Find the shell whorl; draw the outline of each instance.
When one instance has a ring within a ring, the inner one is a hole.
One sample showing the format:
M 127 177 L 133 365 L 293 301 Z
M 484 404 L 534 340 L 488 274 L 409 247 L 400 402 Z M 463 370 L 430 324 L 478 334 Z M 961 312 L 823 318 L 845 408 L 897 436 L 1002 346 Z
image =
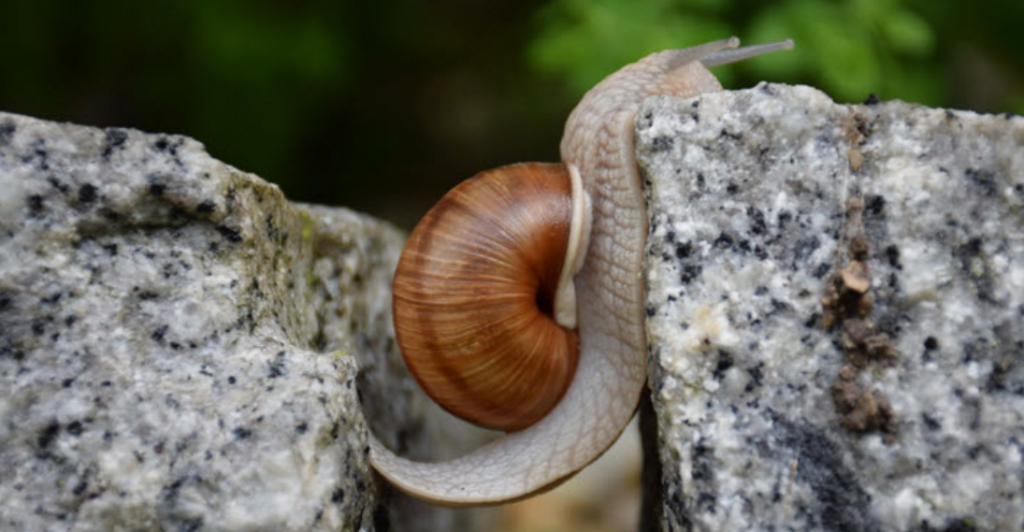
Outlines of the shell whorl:
M 575 372 L 578 355 L 576 332 L 560 327 L 554 319 L 555 294 L 568 247 L 572 209 L 571 187 L 568 173 L 562 164 L 522 163 L 483 172 L 457 186 L 427 213 L 411 234 L 399 262 L 393 286 L 393 303 L 396 334 L 407 367 L 428 395 L 452 414 L 483 427 L 510 431 L 532 425 L 551 410 L 563 396 Z

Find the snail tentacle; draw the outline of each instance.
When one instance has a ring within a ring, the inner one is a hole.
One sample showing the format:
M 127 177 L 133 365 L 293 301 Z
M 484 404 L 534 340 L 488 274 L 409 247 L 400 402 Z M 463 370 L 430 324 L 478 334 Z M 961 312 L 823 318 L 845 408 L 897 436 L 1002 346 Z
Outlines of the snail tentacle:
M 699 60 L 703 65 L 708 68 L 740 61 L 775 51 L 788 50 L 794 48 L 794 43 L 792 39 L 787 39 L 780 41 L 750 46 L 734 49 L 723 50 L 709 55 Z

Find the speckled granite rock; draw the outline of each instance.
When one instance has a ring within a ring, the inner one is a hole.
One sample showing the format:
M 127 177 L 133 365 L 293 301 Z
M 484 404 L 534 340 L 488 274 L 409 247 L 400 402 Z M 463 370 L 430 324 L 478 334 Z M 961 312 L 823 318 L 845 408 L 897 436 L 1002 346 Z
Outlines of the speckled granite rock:
M 404 237 L 391 226 L 345 210 L 290 205 L 273 185 L 210 158 L 199 143 L 183 137 L 66 125 L 0 112 L 0 529 L 13 531 L 224 530 L 371 530 L 389 519 L 366 461 L 366 427 L 357 397 L 356 374 L 369 390 L 367 400 L 393 412 L 377 425 L 382 437 L 417 445 L 420 432 L 407 426 L 424 415 L 406 403 L 412 380 L 392 377 L 397 360 L 390 325 L 390 278 Z M 411 514 L 427 525 L 461 522 L 447 514 L 422 508 Z M 404 528 L 400 515 L 391 530 Z
M 647 268 L 651 383 L 660 430 L 666 531 L 802 530 L 865 531 L 1020 530 L 1024 524 L 1024 118 L 932 109 L 896 102 L 839 106 L 814 89 L 763 84 L 753 89 L 683 100 L 660 98 L 647 101 L 638 117 L 638 150 L 650 197 L 651 235 Z

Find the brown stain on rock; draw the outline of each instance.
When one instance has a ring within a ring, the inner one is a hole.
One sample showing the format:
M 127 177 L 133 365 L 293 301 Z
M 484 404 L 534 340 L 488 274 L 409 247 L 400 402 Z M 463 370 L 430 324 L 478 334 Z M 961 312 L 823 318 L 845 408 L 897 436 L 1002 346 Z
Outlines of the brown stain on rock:
M 862 218 L 865 203 L 859 198 L 852 198 L 847 205 L 847 233 L 848 239 L 846 265 L 834 271 L 827 280 L 822 299 L 823 313 L 822 323 L 826 329 L 837 331 L 845 356 L 845 363 L 830 387 L 831 398 L 842 425 L 849 430 L 857 432 L 880 432 L 887 443 L 895 441 L 897 429 L 895 413 L 889 401 L 882 392 L 872 389 L 864 389 L 856 382 L 859 372 L 867 368 L 873 363 L 892 363 L 898 355 L 887 334 L 879 330 L 870 318 L 874 300 L 871 290 L 871 270 L 867 262 L 871 247 L 864 232 Z M 837 267 L 845 261 L 841 255 L 837 260 Z

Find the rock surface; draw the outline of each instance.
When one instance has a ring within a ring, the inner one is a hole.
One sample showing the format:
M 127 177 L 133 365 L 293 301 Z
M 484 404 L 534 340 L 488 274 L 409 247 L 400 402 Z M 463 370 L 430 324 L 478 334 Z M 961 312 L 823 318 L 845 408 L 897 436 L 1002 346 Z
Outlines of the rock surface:
M 867 531 L 1022 530 L 1024 524 L 1024 118 L 925 108 L 899 102 L 839 105 L 812 88 L 763 84 L 749 90 L 705 95 L 691 100 L 648 99 L 637 117 L 638 155 L 649 194 L 651 233 L 647 268 L 651 387 L 659 424 L 665 530 L 804 530 Z
M 389 409 L 391 417 L 377 424 L 380 436 L 416 449 L 423 431 L 408 426 L 428 415 L 408 406 L 412 381 L 391 375 L 401 366 L 390 332 L 390 279 L 404 236 L 393 227 L 347 210 L 289 205 L 277 187 L 209 157 L 199 143 L 185 137 L 66 125 L 0 112 L 0 502 L 0 530 L 220 530 L 368 530 L 388 528 L 388 509 L 378 505 L 378 490 L 366 460 L 366 429 L 357 394 L 357 378 L 367 386 L 371 410 Z M 466 519 L 423 508 L 411 512 L 421 526 L 460 524 Z M 400 515 L 390 528 L 403 529 Z

